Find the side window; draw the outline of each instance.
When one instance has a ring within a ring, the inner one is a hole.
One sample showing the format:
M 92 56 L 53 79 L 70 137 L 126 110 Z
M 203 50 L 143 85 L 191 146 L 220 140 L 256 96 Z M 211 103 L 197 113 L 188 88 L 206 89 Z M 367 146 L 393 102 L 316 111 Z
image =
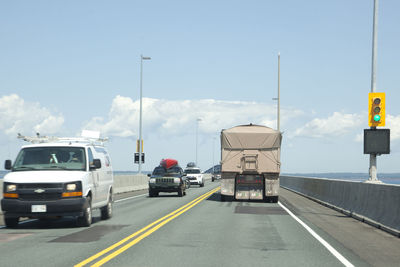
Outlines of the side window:
M 89 166 L 93 165 L 93 156 L 92 152 L 90 148 L 88 148 L 88 152 Z

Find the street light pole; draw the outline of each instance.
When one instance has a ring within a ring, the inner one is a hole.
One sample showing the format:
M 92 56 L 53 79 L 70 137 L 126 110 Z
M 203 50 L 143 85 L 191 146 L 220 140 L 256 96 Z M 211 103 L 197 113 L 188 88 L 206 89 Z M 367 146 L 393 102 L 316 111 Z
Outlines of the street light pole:
M 277 130 L 280 131 L 280 51 L 278 54 L 278 88 L 277 111 Z
M 280 53 L 278 53 L 278 94 L 277 98 L 272 98 L 272 100 L 277 100 L 277 131 L 280 131 Z
M 216 173 L 215 172 L 215 164 L 214 159 L 215 145 L 215 139 L 217 138 L 213 137 L 213 145 L 212 150 L 213 148 L 212 157 L 212 165 L 213 167 L 212 174 Z
M 376 90 L 376 80 L 377 58 L 377 30 L 378 8 L 378 0 L 374 0 L 374 6 L 373 27 L 373 34 L 372 55 L 372 60 L 371 81 L 371 91 L 373 94 Z M 375 154 L 370 154 L 370 158 L 369 177 L 368 181 L 372 182 L 376 182 L 378 181 L 377 176 L 377 155 Z M 375 129 L 377 127 L 371 127 L 371 129 Z
M 148 57 L 143 57 L 143 55 L 141 55 L 141 59 L 140 76 L 140 109 L 139 128 L 139 147 L 138 145 L 139 151 L 139 160 L 138 173 L 141 174 L 142 168 L 142 149 L 143 151 L 142 144 L 142 86 L 143 60 L 149 60 L 152 58 Z
M 199 123 L 201 120 L 202 119 L 198 118 L 196 120 L 196 162 L 195 160 L 196 166 L 198 166 L 198 129 Z

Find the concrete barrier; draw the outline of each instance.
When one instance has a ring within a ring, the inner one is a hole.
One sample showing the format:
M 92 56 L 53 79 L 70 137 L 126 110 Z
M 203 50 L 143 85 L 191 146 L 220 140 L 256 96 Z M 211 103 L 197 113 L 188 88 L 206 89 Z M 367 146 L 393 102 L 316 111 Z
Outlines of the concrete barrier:
M 280 176 L 280 185 L 285 188 L 303 195 L 355 218 L 375 226 L 400 237 L 400 185 L 394 185 L 358 182 L 317 178 L 286 176 Z
M 116 194 L 133 191 L 148 189 L 148 181 L 149 179 L 147 175 L 141 175 L 138 174 L 134 175 L 114 175 L 114 194 Z

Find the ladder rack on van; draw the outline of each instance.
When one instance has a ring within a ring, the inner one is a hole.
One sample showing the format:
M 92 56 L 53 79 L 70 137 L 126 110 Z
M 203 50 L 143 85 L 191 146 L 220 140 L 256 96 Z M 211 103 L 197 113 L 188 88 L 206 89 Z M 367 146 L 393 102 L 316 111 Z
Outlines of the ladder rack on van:
M 108 141 L 108 138 L 102 138 L 80 137 L 65 137 L 45 136 L 41 136 L 38 134 L 35 136 L 24 136 L 19 133 L 18 134 L 17 138 L 29 142 L 33 144 L 45 143 L 58 142 L 82 143 L 104 146 L 104 142 Z

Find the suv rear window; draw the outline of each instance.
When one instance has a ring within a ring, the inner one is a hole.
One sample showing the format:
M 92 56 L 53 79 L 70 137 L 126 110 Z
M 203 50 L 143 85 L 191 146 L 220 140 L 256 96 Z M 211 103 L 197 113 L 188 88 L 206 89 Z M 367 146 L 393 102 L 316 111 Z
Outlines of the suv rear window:
M 200 170 L 198 169 L 187 169 L 184 171 L 188 174 L 200 174 Z

